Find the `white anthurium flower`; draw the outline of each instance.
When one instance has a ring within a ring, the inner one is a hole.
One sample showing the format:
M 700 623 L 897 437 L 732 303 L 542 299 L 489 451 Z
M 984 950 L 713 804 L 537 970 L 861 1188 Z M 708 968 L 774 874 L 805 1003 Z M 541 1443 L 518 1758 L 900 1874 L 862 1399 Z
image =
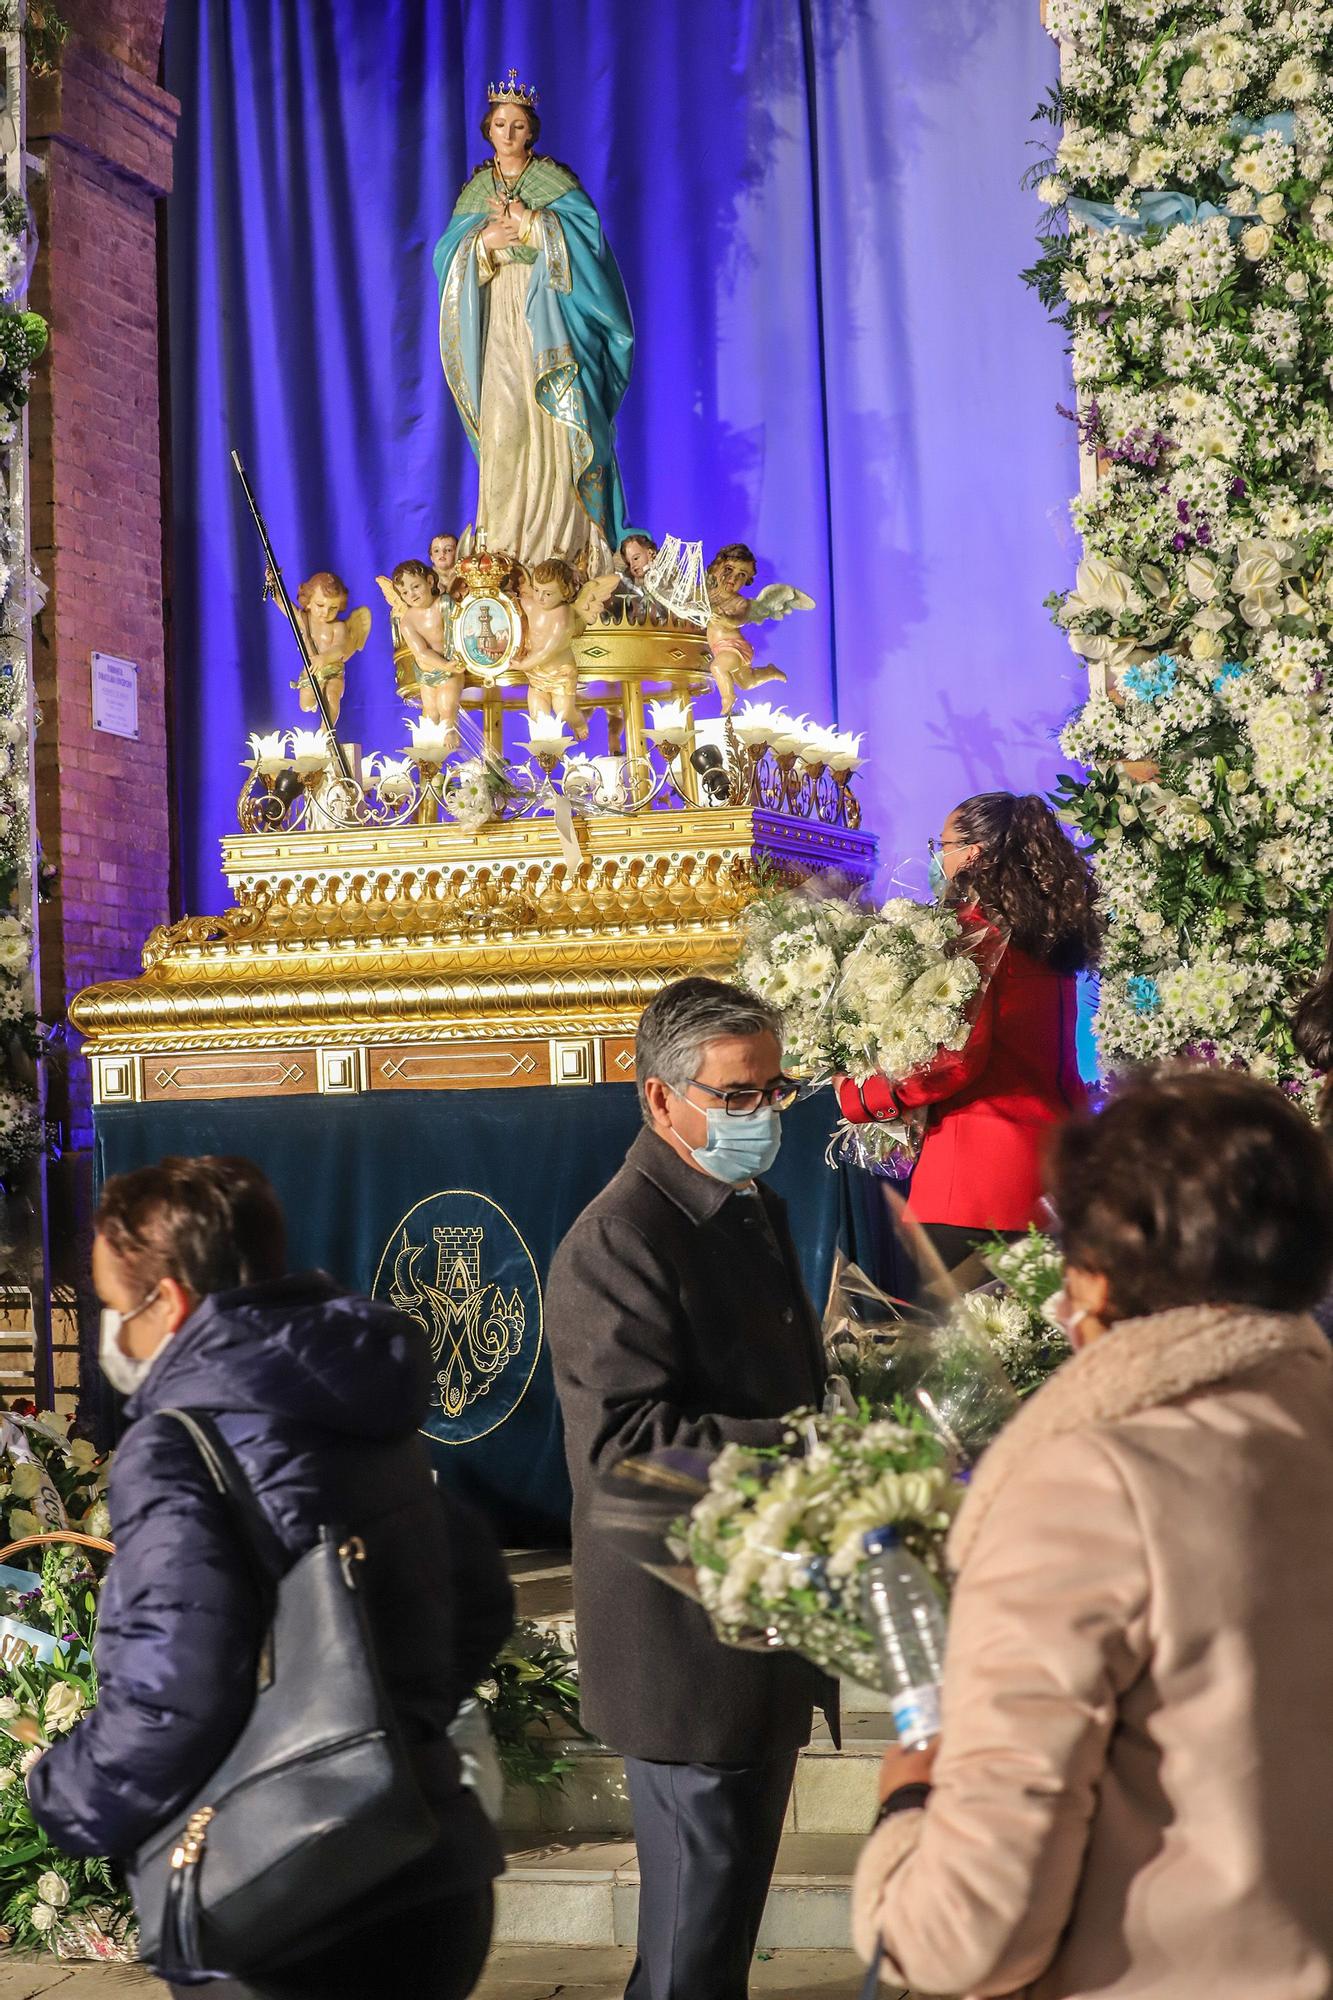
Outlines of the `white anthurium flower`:
M 1231 591 L 1244 600 L 1258 593 L 1276 592 L 1285 580 L 1285 566 L 1274 553 L 1264 552 L 1250 555 L 1238 562 L 1231 579 Z M 1247 544 L 1243 546 L 1257 548 L 1257 544 Z
M 1215 598 L 1219 585 L 1219 576 L 1216 563 L 1211 558 L 1195 553 L 1189 558 L 1185 567 L 1185 586 L 1191 596 L 1205 604 Z
M 287 752 L 287 737 L 284 731 L 275 731 L 264 734 L 252 733 L 248 738 L 250 756 L 247 760 L 260 776 L 273 776 L 285 769 L 290 761 Z
M 1103 611 L 1116 618 L 1133 606 L 1136 597 L 1133 580 L 1127 572 L 1102 557 L 1087 556 L 1078 564 L 1074 596 L 1069 602 L 1077 601 L 1079 610 Z
M 1195 615 L 1192 622 L 1195 627 L 1214 632 L 1220 632 L 1234 622 L 1235 612 L 1222 605 L 1214 603 L 1203 606 Z
M 1285 572 L 1294 562 L 1297 554 L 1295 544 L 1287 539 L 1276 537 L 1243 539 L 1237 544 L 1236 555 L 1239 563 L 1268 558 L 1280 565 Z
M 291 732 L 291 764 L 300 777 L 312 776 L 327 767 L 329 760 L 329 746 L 323 733 L 319 731 L 298 729 Z
M 786 711 L 765 702 L 748 702 L 733 713 L 731 720 L 734 733 L 742 743 L 751 748 L 761 744 L 772 744 L 776 736 L 789 734 L 793 726 L 793 719 Z

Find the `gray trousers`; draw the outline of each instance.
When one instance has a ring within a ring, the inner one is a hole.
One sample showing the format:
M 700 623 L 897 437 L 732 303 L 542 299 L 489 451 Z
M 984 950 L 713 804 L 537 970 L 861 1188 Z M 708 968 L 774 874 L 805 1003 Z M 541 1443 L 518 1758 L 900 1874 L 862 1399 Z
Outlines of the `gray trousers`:
M 640 1877 L 637 1959 L 626 1990 L 626 2000 L 746 2000 L 751 1965 L 796 1766 L 794 1750 L 752 1767 L 654 1763 L 626 1758 Z

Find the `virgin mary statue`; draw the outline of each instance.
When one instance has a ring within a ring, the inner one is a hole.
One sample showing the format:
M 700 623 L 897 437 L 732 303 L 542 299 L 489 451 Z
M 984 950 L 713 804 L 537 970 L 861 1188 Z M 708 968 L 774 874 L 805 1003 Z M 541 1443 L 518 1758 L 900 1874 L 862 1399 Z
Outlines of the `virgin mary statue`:
M 490 547 L 514 554 L 528 566 L 556 555 L 586 565 L 586 574 L 605 573 L 626 529 L 624 494 L 615 452 L 614 423 L 630 374 L 635 336 L 623 283 L 593 204 L 571 171 L 533 150 L 540 131 L 535 92 L 520 85 L 512 69 L 507 84 L 492 86 L 482 130 L 494 154 L 464 185 L 434 259 L 440 290 L 440 344 L 443 369 L 481 470 L 477 525 Z

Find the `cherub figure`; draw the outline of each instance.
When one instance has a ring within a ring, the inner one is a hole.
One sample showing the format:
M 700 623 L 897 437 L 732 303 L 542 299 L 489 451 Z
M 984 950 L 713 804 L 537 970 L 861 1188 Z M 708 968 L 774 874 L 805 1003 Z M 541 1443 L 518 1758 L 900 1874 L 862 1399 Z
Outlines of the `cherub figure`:
M 459 553 L 459 537 L 448 532 L 436 534 L 430 542 L 430 560 L 437 582 L 439 594 L 442 598 L 450 597 L 456 576 Z
M 721 548 L 706 571 L 710 613 L 706 634 L 711 651 L 710 672 L 719 692 L 723 715 L 731 714 L 739 689 L 748 690 L 772 680 L 785 681 L 785 673 L 774 666 L 754 667 L 754 646 L 742 636 L 742 626 L 780 619 L 794 610 L 815 608 L 813 599 L 795 587 L 774 583 L 750 598 L 742 592 L 755 581 L 757 558 L 747 545 L 737 543 Z
M 520 584 L 520 602 L 525 615 L 526 637 L 514 667 L 528 683 L 527 707 L 531 717 L 555 715 L 579 741 L 587 737 L 588 724 L 577 703 L 577 665 L 572 646 L 612 598 L 621 579 L 613 572 L 582 583 L 573 565 L 558 557 L 537 564 Z
M 464 683 L 464 667 L 452 654 L 450 604 L 440 596 L 436 572 L 418 559 L 398 563 L 390 576 L 376 578 L 394 613 L 396 632 L 412 654 L 417 670 L 423 717 L 448 725 L 447 749 L 458 748 L 457 721 Z
M 633 531 L 622 539 L 617 556 L 617 564 L 622 570 L 617 596 L 627 607 L 626 614 L 631 622 L 660 625 L 666 623 L 666 614 L 645 588 L 644 579 L 658 553 L 658 543 L 643 531 Z
M 371 624 L 371 611 L 364 606 L 344 617 L 349 598 L 348 586 L 334 573 L 322 570 L 305 579 L 297 592 L 296 609 L 310 654 L 314 674 L 322 692 L 332 725 L 336 728 L 344 695 L 346 662 L 364 646 Z M 308 676 L 304 673 L 290 685 L 297 691 L 301 710 L 311 712 L 319 706 Z

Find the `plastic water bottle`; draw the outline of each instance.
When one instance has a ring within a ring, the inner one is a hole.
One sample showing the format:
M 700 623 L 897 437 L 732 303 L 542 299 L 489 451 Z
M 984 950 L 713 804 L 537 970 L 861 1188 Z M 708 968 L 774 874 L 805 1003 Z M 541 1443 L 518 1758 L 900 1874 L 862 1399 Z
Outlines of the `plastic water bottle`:
M 940 1731 L 940 1694 L 947 1629 L 946 1616 L 940 1594 L 923 1565 L 901 1546 L 899 1535 L 891 1525 L 866 1532 L 862 1543 L 869 1559 L 863 1570 L 863 1605 L 865 1620 L 881 1654 L 897 1739 L 905 1748 L 920 1748 Z

